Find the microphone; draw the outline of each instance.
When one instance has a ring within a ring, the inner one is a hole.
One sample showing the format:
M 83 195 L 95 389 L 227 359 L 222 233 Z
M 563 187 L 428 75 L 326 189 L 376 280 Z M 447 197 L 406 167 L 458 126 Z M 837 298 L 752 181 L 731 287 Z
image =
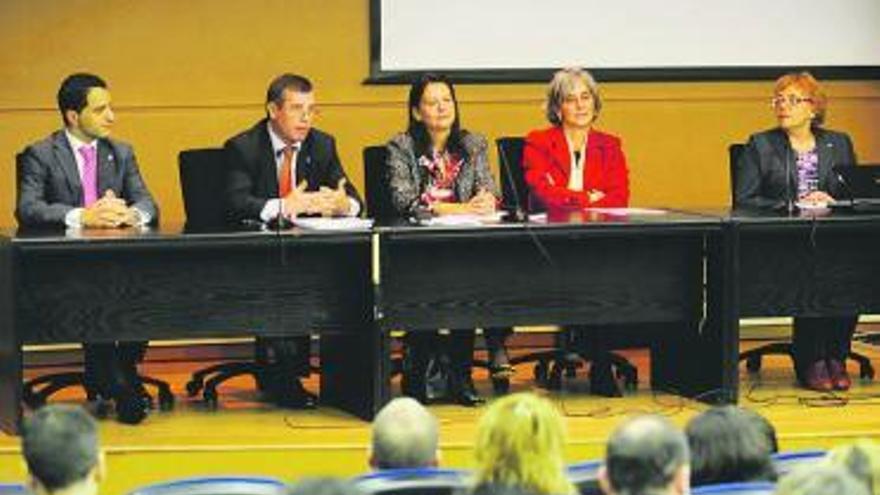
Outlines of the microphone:
M 508 160 L 502 140 L 498 141 L 499 156 L 501 167 L 509 185 L 509 191 L 514 203 L 510 204 L 505 190 L 502 191 L 506 213 L 502 220 L 509 222 L 528 222 L 528 212 L 526 208 L 523 208 L 523 203 L 517 190 L 517 183 L 514 178 L 511 166 Z
M 795 207 L 792 193 L 791 176 L 792 169 L 791 162 L 794 151 L 787 146 L 786 150 L 784 163 L 785 167 L 784 171 L 785 175 L 785 188 L 786 204 L 785 204 L 787 212 L 790 216 L 794 211 Z

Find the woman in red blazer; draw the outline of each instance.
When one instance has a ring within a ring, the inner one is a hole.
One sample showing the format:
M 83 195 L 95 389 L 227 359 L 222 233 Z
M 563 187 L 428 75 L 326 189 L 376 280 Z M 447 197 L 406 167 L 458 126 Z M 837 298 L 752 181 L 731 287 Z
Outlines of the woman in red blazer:
M 546 106 L 546 115 L 552 127 L 531 132 L 526 138 L 524 154 L 525 177 L 532 198 L 550 209 L 581 209 L 587 207 L 624 207 L 629 204 L 628 171 L 620 139 L 612 135 L 595 130 L 593 125 L 599 114 L 602 106 L 596 82 L 588 72 L 579 68 L 568 68 L 556 72 L 548 88 Z

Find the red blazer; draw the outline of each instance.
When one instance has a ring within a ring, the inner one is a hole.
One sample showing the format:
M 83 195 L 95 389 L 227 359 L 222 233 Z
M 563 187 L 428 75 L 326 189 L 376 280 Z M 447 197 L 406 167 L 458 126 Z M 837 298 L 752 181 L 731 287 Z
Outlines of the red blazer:
M 584 168 L 584 191 L 576 192 L 568 189 L 571 154 L 561 126 L 555 126 L 549 129 L 533 131 L 526 137 L 523 161 L 525 170 L 525 179 L 533 196 L 540 201 L 549 209 L 565 208 L 578 209 L 591 206 L 598 207 L 624 207 L 628 205 L 629 196 L 628 183 L 628 170 L 620 139 L 612 135 L 590 129 L 588 138 Z M 606 193 L 603 198 L 595 202 L 590 202 L 586 193 L 590 190 L 597 190 Z

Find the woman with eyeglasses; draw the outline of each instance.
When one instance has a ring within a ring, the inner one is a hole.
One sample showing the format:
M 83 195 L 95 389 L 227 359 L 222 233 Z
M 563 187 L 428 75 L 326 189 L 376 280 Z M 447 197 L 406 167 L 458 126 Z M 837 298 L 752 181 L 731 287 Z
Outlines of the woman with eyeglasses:
M 736 207 L 777 208 L 795 204 L 801 208 L 823 207 L 846 195 L 845 188 L 833 170 L 834 166 L 855 166 L 856 159 L 851 140 L 846 134 L 823 128 L 827 106 L 827 98 L 817 80 L 807 72 L 783 74 L 776 82 L 771 104 L 777 123 L 777 127 L 751 135 L 735 167 L 734 203 Z M 807 388 L 820 391 L 847 390 L 852 385 L 844 362 L 850 351 L 851 340 L 857 321 L 857 316 L 794 319 L 793 352 L 796 373 L 801 384 Z
M 407 107 L 408 129 L 394 136 L 387 145 L 386 174 L 393 207 L 401 217 L 459 214 L 489 214 L 496 210 L 497 196 L 495 183 L 488 165 L 488 145 L 484 136 L 461 129 L 457 102 L 453 85 L 445 76 L 427 73 L 412 83 Z M 404 393 L 425 402 L 432 399 L 426 392 L 425 373 L 431 357 L 444 343 L 448 344 L 449 373 L 448 382 L 451 397 L 456 403 L 472 406 L 482 402 L 475 389 L 471 377 L 474 330 L 452 330 L 446 341 L 434 332 L 410 332 L 407 336 L 408 367 L 404 372 Z M 490 372 L 496 391 L 506 392 L 512 372 L 504 343 L 510 329 L 485 329 L 485 335 L 490 357 Z

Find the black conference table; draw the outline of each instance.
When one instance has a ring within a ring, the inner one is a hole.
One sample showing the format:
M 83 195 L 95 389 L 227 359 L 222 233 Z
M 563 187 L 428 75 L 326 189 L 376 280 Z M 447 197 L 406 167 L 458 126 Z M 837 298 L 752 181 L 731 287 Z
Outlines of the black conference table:
M 767 316 L 842 316 L 880 313 L 880 213 L 855 212 L 844 209 L 793 212 L 751 209 L 737 209 L 721 213 L 727 218 L 729 256 L 724 274 L 734 283 L 724 284 L 725 293 L 719 300 L 724 306 L 724 325 L 731 328 L 726 334 L 737 341 L 739 334 L 739 318 Z
M 720 333 L 722 317 L 706 315 L 705 292 L 723 292 L 711 283 L 724 283 L 721 277 L 708 277 L 705 258 L 724 259 L 722 217 L 709 214 L 648 211 L 626 215 L 587 211 L 552 216 L 541 222 L 471 226 L 380 225 L 374 228 L 380 246 L 376 301 L 376 321 L 386 347 L 388 333 L 394 329 L 431 332 L 439 328 L 479 328 L 543 324 L 586 324 L 602 326 L 607 333 L 637 327 L 651 348 L 651 386 L 710 401 L 736 401 L 736 342 Z M 381 365 L 386 377 L 390 364 L 386 358 Z
M 321 333 L 321 400 L 369 420 L 379 406 L 383 388 L 371 349 L 378 349 L 376 332 L 371 331 L 373 305 L 370 278 L 370 232 L 254 231 L 192 233 L 175 226 L 143 231 L 135 229 L 84 232 L 76 236 L 57 231 L 0 232 L 0 429 L 14 433 L 21 415 L 22 345 L 27 344 L 256 335 L 263 336 L 300 335 L 316 332 Z

